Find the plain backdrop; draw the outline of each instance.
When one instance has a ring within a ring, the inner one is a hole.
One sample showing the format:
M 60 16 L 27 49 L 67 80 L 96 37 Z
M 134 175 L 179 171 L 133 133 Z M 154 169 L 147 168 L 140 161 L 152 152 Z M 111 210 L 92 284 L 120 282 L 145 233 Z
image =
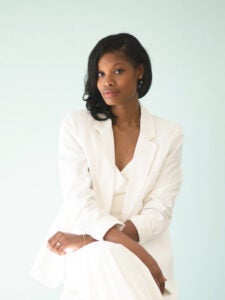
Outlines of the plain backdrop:
M 59 127 L 64 115 L 70 111 L 83 108 L 85 104 L 82 99 L 88 54 L 99 39 L 112 33 L 127 32 L 135 35 L 146 48 L 152 60 L 153 74 L 153 84 L 151 89 L 143 100 L 144 105 L 154 114 L 180 123 L 185 134 L 183 157 L 184 180 L 180 194 L 176 202 L 171 228 L 174 250 L 176 279 L 180 289 L 180 300 L 225 300 L 225 224 L 224 220 L 225 204 L 225 66 L 224 58 L 225 48 L 225 5 L 223 0 L 202 1 L 123 0 L 105 1 L 77 0 L 52 1 L 0 0 L 0 193 L 1 200 L 0 219 L 0 300 L 26 300 L 59 299 L 60 288 L 53 290 L 46 288 L 38 283 L 28 274 L 39 248 L 62 202 L 58 178 L 58 164 L 57 160 Z

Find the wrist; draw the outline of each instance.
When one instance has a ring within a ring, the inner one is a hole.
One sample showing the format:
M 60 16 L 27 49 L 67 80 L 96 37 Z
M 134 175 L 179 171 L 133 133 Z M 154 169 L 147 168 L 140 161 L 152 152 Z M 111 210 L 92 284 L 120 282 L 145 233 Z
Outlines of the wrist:
M 89 235 L 87 234 L 83 234 L 82 237 L 82 242 L 80 243 L 82 243 L 81 247 L 82 247 L 91 243 L 95 241 L 97 241 Z
M 124 233 L 132 239 L 137 242 L 139 242 L 139 235 L 137 229 L 133 223 L 131 222 L 133 221 L 127 220 L 125 223 L 125 225 L 122 231 Z

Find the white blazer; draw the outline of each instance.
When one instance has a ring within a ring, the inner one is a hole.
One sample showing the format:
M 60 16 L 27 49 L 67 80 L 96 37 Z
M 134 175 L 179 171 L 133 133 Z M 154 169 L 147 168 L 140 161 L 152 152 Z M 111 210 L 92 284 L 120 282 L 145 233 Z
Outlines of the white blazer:
M 116 167 L 115 166 L 114 141 L 111 120 L 103 121 L 96 121 L 87 110 L 69 113 L 62 122 L 60 133 L 59 158 L 59 165 L 61 186 L 64 202 L 60 211 L 49 233 L 48 237 L 59 230 L 68 232 L 89 234 L 97 240 L 102 240 L 108 229 L 115 225 L 122 226 L 128 218 L 133 222 L 137 229 L 141 243 L 145 248 L 157 261 L 167 279 L 166 288 L 173 293 L 176 289 L 173 276 L 172 251 L 168 227 L 171 221 L 174 202 L 179 190 L 182 179 L 181 158 L 183 134 L 179 125 L 152 115 L 141 104 L 141 114 L 140 131 L 134 155 L 134 169 L 130 178 L 122 212 L 122 216 L 119 220 L 109 214 L 112 202 Z M 46 285 L 54 287 L 63 281 L 64 261 L 65 257 L 56 255 L 48 249 L 45 242 L 37 258 L 31 273 Z

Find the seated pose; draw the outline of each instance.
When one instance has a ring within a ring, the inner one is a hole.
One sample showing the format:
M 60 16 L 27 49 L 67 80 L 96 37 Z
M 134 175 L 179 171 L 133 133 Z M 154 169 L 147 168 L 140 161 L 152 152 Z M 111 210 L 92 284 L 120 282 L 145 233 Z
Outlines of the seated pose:
M 181 163 L 182 143 L 183 135 L 179 125 L 155 116 L 148 112 L 139 101 L 149 90 L 152 80 L 151 64 L 147 52 L 136 38 L 130 34 L 122 33 L 108 36 L 100 40 L 90 54 L 84 94 L 87 109 L 70 113 L 63 120 L 60 132 L 59 159 L 60 179 L 64 202 L 33 267 L 32 274 L 46 285 L 54 287 L 63 282 L 61 300 L 158 300 L 162 299 L 177 300 L 178 296 L 173 274 L 172 250 L 169 229 L 175 200 L 182 181 Z

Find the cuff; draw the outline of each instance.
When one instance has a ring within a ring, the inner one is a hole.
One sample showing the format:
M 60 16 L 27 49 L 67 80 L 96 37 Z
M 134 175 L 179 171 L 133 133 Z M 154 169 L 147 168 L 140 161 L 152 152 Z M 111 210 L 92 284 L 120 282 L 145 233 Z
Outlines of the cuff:
M 114 226 L 118 226 L 116 227 L 120 230 L 122 230 L 125 224 L 112 216 L 108 215 L 101 218 L 93 227 L 89 233 L 91 236 L 97 240 L 103 240 L 104 237 L 108 230 Z
M 144 244 L 145 242 L 149 240 L 152 235 L 152 231 L 149 230 L 149 223 L 146 218 L 145 215 L 137 215 L 132 217 L 131 216 L 130 220 L 135 226 L 138 232 L 139 238 L 139 240 L 140 244 Z

